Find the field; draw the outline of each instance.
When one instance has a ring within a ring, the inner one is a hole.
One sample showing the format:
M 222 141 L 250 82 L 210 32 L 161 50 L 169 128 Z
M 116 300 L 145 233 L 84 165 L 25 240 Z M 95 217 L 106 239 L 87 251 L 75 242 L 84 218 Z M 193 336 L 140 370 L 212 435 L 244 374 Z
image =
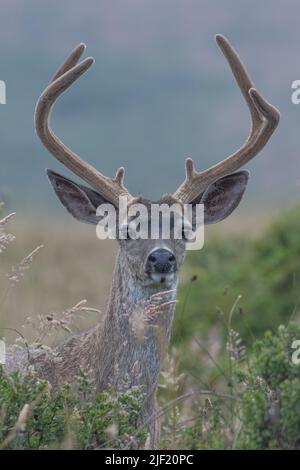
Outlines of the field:
M 282 420 L 291 411 L 284 400 L 285 394 L 298 393 L 299 371 L 286 357 L 289 353 L 290 341 L 299 333 L 294 322 L 299 322 L 299 298 L 300 208 L 296 207 L 272 223 L 256 223 L 257 231 L 249 236 L 250 220 L 234 225 L 225 224 L 221 235 L 212 227 L 207 232 L 205 248 L 199 252 L 189 252 L 182 273 L 170 352 L 161 376 L 159 398 L 163 419 L 161 446 L 167 448 L 237 448 L 241 447 L 260 448 L 293 448 L 298 446 L 299 416 L 292 425 L 291 436 L 284 441 L 278 429 L 266 427 L 264 399 L 272 393 L 278 394 L 282 376 L 292 383 L 283 392 L 279 412 Z M 96 323 L 103 314 L 108 295 L 116 250 L 115 243 L 98 241 L 92 228 L 69 221 L 65 223 L 54 220 L 38 226 L 35 220 L 18 220 L 17 216 L 6 224 L 6 232 L 13 232 L 16 237 L 1 255 L 1 325 L 6 342 L 13 342 L 17 333 L 8 329 L 17 329 L 29 342 L 35 340 L 34 319 L 56 312 L 58 319 L 60 313 L 86 298 L 88 306 L 98 310 L 80 312 L 80 318 L 72 323 L 72 332 L 81 331 Z M 81 439 L 66 443 L 64 434 L 55 429 L 45 444 L 70 447 L 96 445 L 86 430 L 81 432 Z M 46 344 L 53 345 L 69 333 L 56 328 L 45 340 Z M 272 350 L 289 363 L 284 373 L 279 362 L 270 363 Z M 25 385 L 18 385 L 26 397 L 29 382 L 32 394 L 35 386 L 30 381 Z M 40 245 L 45 245 L 24 263 L 22 259 Z M 273 370 L 272 388 L 265 377 L 271 366 Z M 262 343 L 258 342 L 268 329 L 274 332 L 274 337 L 266 336 Z M 23 448 L 22 434 L 12 445 Z M 254 423 L 253 401 L 258 400 L 254 411 L 261 410 Z M 261 380 L 260 389 L 253 390 L 253 381 Z M 20 409 L 15 407 L 11 417 L 16 419 Z M 103 442 L 104 428 L 96 443 Z M 41 447 L 34 438 L 31 445 Z M 286 325 L 286 330 L 278 329 L 280 324 Z M 4 438 L 7 422 L 1 430 Z M 54 444 L 60 434 L 62 442 Z M 125 446 L 121 438 L 116 445 Z M 253 356 L 252 350 L 261 351 Z M 61 409 L 55 409 L 59 416 Z M 7 391 L 7 384 L 2 388 Z
M 8 224 L 8 230 L 16 237 L 12 245 L 1 255 L 0 274 L 2 279 L 1 286 L 4 292 L 7 275 L 19 264 L 22 259 L 37 247 L 43 245 L 20 282 L 6 297 L 1 306 L 1 322 L 5 323 L 5 327 L 19 328 L 29 315 L 46 314 L 54 311 L 59 312 L 74 305 L 85 298 L 89 305 L 104 312 L 109 293 L 117 246 L 114 241 L 99 241 L 96 237 L 94 228 L 89 226 L 80 224 L 68 217 L 61 219 L 54 218 L 49 220 L 42 214 L 25 219 L 16 214 Z M 267 222 L 257 217 L 254 225 L 252 217 L 248 217 L 243 220 L 239 216 L 232 225 L 232 220 L 222 224 L 222 232 L 221 243 L 229 247 L 236 243 L 231 238 L 242 237 L 250 230 L 254 240 L 262 231 Z M 204 250 L 197 253 L 195 261 L 192 251 L 188 256 L 181 277 L 181 290 L 184 296 L 192 274 L 198 274 L 203 267 L 202 258 L 206 259 L 206 252 L 210 253 L 214 251 L 214 247 L 217 242 L 218 227 L 212 226 L 206 230 L 206 238 Z M 201 285 L 197 282 L 194 289 L 200 294 L 210 283 L 209 279 L 205 280 L 205 286 L 199 278 Z M 97 320 L 93 318 L 86 318 L 86 323 L 78 325 L 81 330 Z

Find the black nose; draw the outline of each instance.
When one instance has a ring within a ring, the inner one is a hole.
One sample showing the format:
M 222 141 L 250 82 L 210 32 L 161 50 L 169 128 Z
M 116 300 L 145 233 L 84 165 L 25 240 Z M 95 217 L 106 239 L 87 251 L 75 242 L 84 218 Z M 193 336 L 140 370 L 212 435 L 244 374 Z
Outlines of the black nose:
M 171 251 L 164 249 L 157 249 L 150 254 L 147 261 L 146 266 L 146 271 L 148 272 L 167 273 L 172 272 L 176 270 L 176 261 L 175 257 Z

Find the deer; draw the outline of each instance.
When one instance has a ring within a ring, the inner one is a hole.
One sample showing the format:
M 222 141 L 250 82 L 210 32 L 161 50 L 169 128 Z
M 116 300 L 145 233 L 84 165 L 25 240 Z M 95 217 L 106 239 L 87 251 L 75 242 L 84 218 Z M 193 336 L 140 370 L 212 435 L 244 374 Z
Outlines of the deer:
M 69 337 L 55 348 L 59 361 L 50 360 L 45 354 L 39 355 L 34 359 L 34 365 L 39 375 L 49 381 L 56 388 L 65 383 L 73 383 L 79 367 L 90 370 L 95 384 L 95 391 L 100 392 L 111 386 L 114 390 L 125 390 L 135 386 L 141 389 L 145 398 L 143 408 L 137 420 L 137 426 L 145 425 L 149 432 L 152 448 L 157 447 L 159 438 L 159 424 L 156 418 L 156 394 L 161 366 L 168 350 L 175 307 L 179 271 L 183 263 L 188 241 L 183 238 L 133 239 L 129 236 L 118 240 L 118 250 L 108 303 L 104 320 L 88 331 Z M 244 194 L 249 178 L 249 172 L 242 168 L 264 148 L 278 125 L 280 115 L 278 110 L 265 99 L 255 87 L 246 69 L 235 50 L 224 36 L 217 34 L 216 41 L 229 65 L 250 112 L 251 128 L 249 136 L 239 149 L 218 163 L 203 171 L 197 171 L 191 158 L 185 159 L 186 176 L 181 185 L 171 194 L 164 195 L 159 202 L 169 205 L 173 203 L 196 205 L 204 204 L 204 224 L 213 224 L 224 220 L 237 208 Z M 81 43 L 71 53 L 55 74 L 49 84 L 38 99 L 35 114 L 35 127 L 37 135 L 50 154 L 87 185 L 76 182 L 51 170 L 47 170 L 48 179 L 62 205 L 75 219 L 88 224 L 97 225 L 100 219 L 96 209 L 102 204 L 110 203 L 118 212 L 120 197 L 127 197 L 128 207 L 137 200 L 149 208 L 152 202 L 142 196 L 132 196 L 124 184 L 124 168 L 120 167 L 113 178 L 104 175 L 76 154 L 57 137 L 50 126 L 50 115 L 57 98 L 62 94 L 92 66 L 94 59 L 90 57 L 79 61 L 86 47 Z M 147 316 L 141 338 L 133 329 L 133 319 L 143 315 L 141 303 L 145 306 Z M 158 308 L 147 309 L 147 304 L 154 298 L 159 299 Z M 16 362 L 7 360 L 7 365 L 13 366 Z

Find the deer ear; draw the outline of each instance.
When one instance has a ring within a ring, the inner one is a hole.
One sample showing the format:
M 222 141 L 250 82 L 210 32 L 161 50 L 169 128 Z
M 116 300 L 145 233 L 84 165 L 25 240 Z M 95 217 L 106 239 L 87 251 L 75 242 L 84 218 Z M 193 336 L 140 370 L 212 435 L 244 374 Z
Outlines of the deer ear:
M 97 224 L 101 219 L 101 217 L 96 215 L 97 207 L 101 204 L 108 202 L 97 192 L 85 186 L 78 184 L 67 178 L 51 170 L 47 170 L 47 175 L 52 186 L 57 196 L 63 205 L 73 217 L 80 221 L 90 224 Z
M 245 170 L 238 172 L 224 177 L 211 184 L 201 196 L 200 203 L 204 205 L 204 220 L 205 224 L 211 224 L 219 222 L 223 220 L 230 215 L 239 204 L 246 188 L 249 176 L 249 172 Z

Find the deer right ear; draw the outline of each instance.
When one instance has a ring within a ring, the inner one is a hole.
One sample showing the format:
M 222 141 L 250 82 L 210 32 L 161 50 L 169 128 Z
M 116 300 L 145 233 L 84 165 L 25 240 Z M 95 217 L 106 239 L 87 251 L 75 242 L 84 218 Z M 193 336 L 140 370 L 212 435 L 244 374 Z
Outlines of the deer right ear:
M 101 220 L 101 216 L 96 216 L 97 207 L 101 204 L 108 203 L 100 194 L 93 190 L 80 184 L 78 184 L 67 178 L 51 170 L 47 170 L 47 175 L 52 186 L 57 196 L 63 205 L 73 217 L 82 222 L 90 224 L 96 224 Z
M 210 185 L 203 194 L 200 201 L 204 206 L 204 216 L 205 224 L 211 224 L 219 222 L 228 217 L 235 209 L 239 204 L 245 191 L 248 182 L 249 174 L 248 170 L 242 170 L 219 179 Z

